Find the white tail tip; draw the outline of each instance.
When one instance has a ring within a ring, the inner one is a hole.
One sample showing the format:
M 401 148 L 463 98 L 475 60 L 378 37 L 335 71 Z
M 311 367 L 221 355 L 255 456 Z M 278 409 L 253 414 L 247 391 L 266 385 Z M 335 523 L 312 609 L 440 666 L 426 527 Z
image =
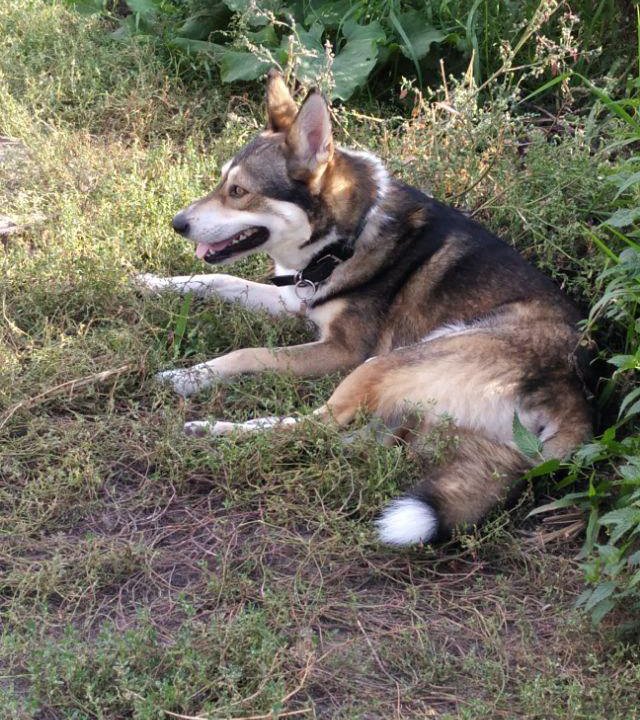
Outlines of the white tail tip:
M 425 502 L 411 497 L 403 497 L 395 500 L 386 507 L 376 522 L 379 537 L 382 542 L 393 545 L 402 546 L 428 541 L 435 536 L 438 525 L 437 515 L 433 508 Z

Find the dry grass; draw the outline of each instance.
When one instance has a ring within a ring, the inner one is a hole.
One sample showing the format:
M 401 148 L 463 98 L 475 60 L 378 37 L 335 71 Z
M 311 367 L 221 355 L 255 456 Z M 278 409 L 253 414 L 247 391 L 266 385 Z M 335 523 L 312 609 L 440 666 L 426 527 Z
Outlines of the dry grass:
M 280 323 L 217 303 L 193 303 L 181 342 L 174 333 L 184 307 L 177 298 L 140 299 L 127 281 L 134 270 L 186 273 L 197 268 L 188 248 L 172 238 L 167 226 L 173 211 L 203 191 L 223 160 L 251 133 L 261 110 L 244 99 L 222 97 L 218 90 L 187 88 L 164 71 L 150 47 L 136 41 L 114 48 L 95 21 L 73 16 L 56 3 L 10 0 L 0 13 L 0 134 L 18 138 L 26 149 L 18 157 L 0 159 L 2 214 L 45 217 L 44 223 L 4 237 L 0 286 L 0 605 L 2 612 L 0 706 L 12 720 L 301 717 L 330 718 L 637 718 L 638 656 L 605 626 L 596 631 L 571 607 L 582 586 L 575 559 L 575 517 L 555 518 L 569 530 L 524 521 L 531 498 L 511 517 L 499 514 L 486 528 L 445 547 L 395 552 L 376 544 L 370 523 L 384 501 L 410 482 L 416 467 L 396 449 L 383 449 L 364 439 L 345 446 L 333 432 L 308 421 L 288 437 L 207 440 L 182 437 L 183 420 L 207 415 L 243 419 L 257 414 L 305 412 L 327 396 L 337 377 L 305 382 L 271 375 L 241 381 L 183 403 L 154 385 L 150 376 L 157 368 L 190 363 L 243 344 L 291 342 L 308 331 L 294 322 Z M 400 132 L 345 112 L 340 118 L 346 132 L 377 147 L 404 177 L 474 208 L 495 227 L 513 231 L 579 295 L 591 258 L 575 259 L 581 239 L 571 232 L 597 204 L 596 159 L 586 139 L 573 135 L 551 150 L 534 129 L 524 171 L 519 143 L 521 124 L 502 118 L 500 108 L 475 123 L 424 114 Z M 260 258 L 237 269 L 256 278 L 267 268 Z M 560 167 L 549 172 L 550 155 Z

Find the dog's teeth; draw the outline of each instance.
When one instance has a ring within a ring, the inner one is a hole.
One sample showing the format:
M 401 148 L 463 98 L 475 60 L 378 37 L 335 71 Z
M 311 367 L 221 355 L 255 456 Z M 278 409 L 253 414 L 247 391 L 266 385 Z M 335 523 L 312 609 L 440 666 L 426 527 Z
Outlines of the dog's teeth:
M 234 237 L 233 242 L 236 243 L 241 241 L 253 234 L 254 230 L 250 228 L 239 233 Z

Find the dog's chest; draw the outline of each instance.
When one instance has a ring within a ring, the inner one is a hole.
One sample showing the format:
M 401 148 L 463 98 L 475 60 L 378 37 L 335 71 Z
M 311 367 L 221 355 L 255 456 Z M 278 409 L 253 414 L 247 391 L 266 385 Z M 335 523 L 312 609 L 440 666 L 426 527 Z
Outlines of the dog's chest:
M 306 311 L 307 317 L 317 326 L 319 333 L 321 339 L 327 339 L 328 336 L 335 333 L 337 325 L 345 325 L 344 311 L 347 303 L 342 299 L 336 299 L 320 305 L 316 307 L 308 307 Z

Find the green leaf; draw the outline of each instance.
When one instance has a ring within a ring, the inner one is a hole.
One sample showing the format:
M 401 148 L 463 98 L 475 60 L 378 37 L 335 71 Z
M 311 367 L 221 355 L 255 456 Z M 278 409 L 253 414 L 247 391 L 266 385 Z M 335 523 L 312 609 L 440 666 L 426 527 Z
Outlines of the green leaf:
M 335 58 L 332 67 L 335 83 L 332 97 L 347 100 L 357 88 L 365 84 L 366 80 L 376 64 L 378 55 L 377 44 L 385 41 L 385 33 L 379 22 L 375 21 L 367 25 L 345 24 L 344 31 L 347 41 Z
M 175 360 L 179 357 L 180 351 L 184 336 L 187 324 L 189 313 L 193 298 L 193 293 L 188 293 L 184 296 L 174 329 L 173 351 L 174 359 Z
M 156 15 L 159 9 L 159 2 L 156 0 L 126 0 L 126 4 L 132 12 L 142 17 L 150 18 Z
M 623 535 L 640 525 L 640 509 L 632 507 L 624 507 L 609 512 L 600 518 L 599 524 L 609 528 L 610 534 L 610 542 L 615 544 Z
M 186 37 L 173 37 L 170 42 L 174 45 L 188 52 L 197 52 L 207 53 L 215 57 L 221 57 L 222 54 L 228 52 L 227 48 L 219 44 L 214 43 L 202 40 L 199 40 Z
M 517 102 L 518 105 L 525 103 L 529 101 L 567 79 L 572 74 L 568 72 L 564 72 L 545 83 L 529 94 Z
M 403 51 L 412 61 L 416 70 L 417 79 L 420 86 L 422 85 L 422 75 L 418 57 L 411 41 L 406 31 L 397 15 L 396 15 L 392 9 L 389 14 L 389 19 L 393 27 L 400 37 L 402 41 L 401 47 Z
M 578 493 L 570 493 L 559 499 L 547 504 L 538 507 L 529 512 L 527 517 L 529 517 L 546 512 L 576 505 L 578 500 L 584 500 L 588 497 L 586 492 L 582 492 Z
M 246 37 L 255 45 L 267 46 L 272 48 L 277 46 L 279 41 L 274 28 L 272 25 L 267 25 L 257 31 L 249 31 L 245 32 Z
M 429 24 L 428 20 L 419 10 L 411 10 L 397 15 L 397 19 L 404 31 L 406 37 L 410 44 L 412 53 L 407 46 L 401 44 L 401 50 L 404 55 L 410 59 L 416 58 L 421 59 L 427 55 L 434 43 L 440 43 L 448 37 L 446 33 Z
M 308 32 L 300 27 L 296 27 L 296 35 L 298 42 L 311 53 L 299 57 L 298 64 L 298 79 L 305 84 L 312 84 L 316 82 L 318 77 L 325 68 L 325 52 L 321 40 L 321 34 L 318 34 L 316 26 L 312 26 Z M 283 37 L 281 47 L 288 50 L 289 46 L 289 38 Z
M 585 540 L 583 546 L 580 551 L 578 556 L 581 560 L 588 556 L 588 554 L 592 552 L 597 540 L 599 530 L 598 519 L 598 511 L 597 507 L 593 506 L 590 511 L 587 526 L 585 533 Z
M 219 2 L 207 10 L 204 10 L 195 14 L 187 19 L 176 31 L 177 35 L 185 38 L 197 40 L 206 40 L 215 30 L 225 29 L 232 14 L 223 2 Z
M 589 611 L 597 605 L 611 596 L 615 591 L 616 587 L 616 583 L 612 581 L 607 581 L 599 584 L 591 593 L 584 593 L 580 597 L 579 602 L 584 597 L 584 602 L 581 603 L 585 610 Z
M 618 116 L 634 130 L 640 130 L 640 124 L 635 118 L 628 114 L 621 103 L 614 100 L 603 91 L 592 83 L 589 79 L 577 72 L 573 72 L 573 75 L 581 80 L 591 91 L 610 111 Z
M 614 608 L 616 604 L 615 600 L 611 598 L 607 598 L 596 605 L 591 611 L 591 617 L 594 624 L 600 623 L 604 616 Z
M 308 11 L 304 19 L 305 24 L 309 26 L 317 22 L 321 24 L 326 28 L 334 29 L 339 27 L 349 16 L 357 12 L 358 8 L 349 0 L 324 0 L 320 2 L 311 0 L 308 4 Z
M 276 12 L 281 9 L 281 2 L 278 0 L 260 0 L 259 4 L 251 0 L 224 0 L 224 4 L 233 12 L 243 15 L 248 24 L 255 27 L 268 24 L 269 20 L 265 15 L 255 13 L 256 6 L 262 11 L 267 11 Z
M 636 184 L 640 184 L 640 172 L 637 172 L 630 175 L 622 174 L 623 173 L 610 176 L 609 180 L 619 189 L 615 196 L 616 199 L 629 188 Z
M 626 484 L 640 485 L 640 456 L 629 457 L 629 461 L 618 468 L 621 476 L 624 480 Z
M 513 433 L 514 441 L 518 449 L 525 455 L 532 458 L 541 458 L 542 444 L 536 435 L 526 428 L 520 421 L 517 411 L 514 411 L 513 424 Z
M 560 466 L 560 460 L 553 458 L 543 462 L 526 472 L 524 479 L 528 480 L 547 475 L 557 471 Z
M 619 209 L 615 212 L 607 219 L 600 224 L 602 225 L 607 225 L 618 228 L 625 228 L 636 222 L 640 217 L 640 207 L 636 207 L 634 208 L 625 208 Z
M 622 371 L 639 369 L 640 359 L 637 355 L 615 355 L 607 360 L 608 363 L 613 365 L 618 368 L 618 371 Z
M 225 50 L 221 56 L 219 61 L 220 75 L 223 82 L 228 83 L 240 80 L 255 80 L 268 71 L 272 63 L 263 60 L 248 52 L 233 51 Z
M 640 387 L 637 387 L 626 395 L 621 403 L 618 416 L 618 419 L 627 419 L 640 412 Z

